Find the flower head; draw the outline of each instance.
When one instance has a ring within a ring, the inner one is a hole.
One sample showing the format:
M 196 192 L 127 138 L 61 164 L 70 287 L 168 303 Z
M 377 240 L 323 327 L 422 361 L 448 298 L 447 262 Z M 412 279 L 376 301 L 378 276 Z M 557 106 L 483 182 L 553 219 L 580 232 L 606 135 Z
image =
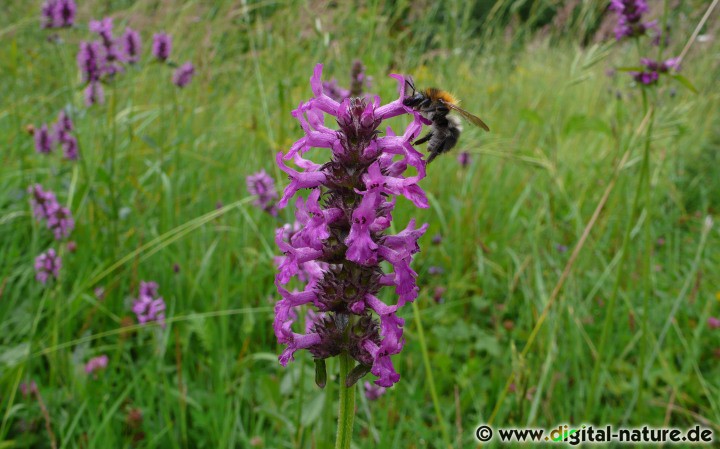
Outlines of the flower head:
M 43 124 L 40 128 L 36 129 L 34 135 L 36 151 L 42 154 L 48 154 L 52 152 L 53 148 L 54 140 L 52 135 L 49 130 L 47 125 Z
M 113 20 L 110 16 L 99 20 L 90 21 L 89 30 L 99 35 L 100 41 L 98 45 L 102 49 L 101 71 L 107 77 L 113 77 L 116 73 L 124 71 L 122 65 L 125 61 L 126 56 L 123 50 L 119 46 L 113 35 Z
M 173 76 L 173 83 L 178 87 L 182 88 L 189 84 L 193 77 L 195 73 L 195 68 L 191 62 L 187 62 L 182 65 L 178 67 Z
M 102 64 L 103 64 L 100 44 L 97 42 L 86 42 L 84 41 L 80 43 L 80 48 L 77 57 L 77 63 L 82 75 L 83 82 L 88 82 L 90 83 L 99 81 L 102 74 Z
M 389 357 L 400 352 L 404 344 L 403 331 L 404 320 L 396 315 L 397 309 L 417 296 L 416 274 L 410 267 L 412 256 L 420 250 L 417 241 L 426 230 L 427 225 L 416 228 L 412 219 L 406 229 L 395 235 L 385 234 L 391 223 L 396 196 L 403 196 L 418 207 L 428 208 L 427 198 L 417 182 L 425 176 L 425 162 L 412 145 L 424 124 L 418 112 L 402 105 L 405 81 L 403 77 L 394 76 L 400 83 L 400 98 L 386 105 L 380 105 L 380 99 L 355 98 L 338 101 L 328 94 L 321 80 L 322 65 L 317 65 L 310 82 L 315 97 L 292 112 L 306 134 L 285 153 L 278 153 L 277 163 L 290 179 L 278 206 L 284 207 L 299 190 L 310 189 L 309 195 L 296 201 L 297 230 L 277 229 L 276 243 L 284 255 L 280 260 L 275 282 L 282 299 L 276 304 L 274 328 L 278 341 L 287 346 L 279 358 L 283 366 L 293 359 L 296 351 L 306 349 L 318 360 L 346 353 L 358 362 L 357 375 L 347 381 L 351 384 L 370 371 L 378 378 L 375 384 L 389 388 L 400 379 Z M 414 118 L 401 137 L 388 128 L 385 136 L 379 136 L 382 120 L 402 114 L 409 114 Z M 319 313 L 302 334 L 292 329 L 299 314 L 294 309 L 312 305 Z M 329 162 L 319 165 L 301 156 L 312 147 L 329 149 Z M 393 286 L 398 296 L 397 304 L 389 305 L 379 299 L 378 294 L 383 286 Z M 290 292 L 284 287 L 294 276 L 305 288 Z M 325 114 L 334 118 L 339 129 L 325 127 Z M 312 280 L 302 280 L 304 267 L 310 265 L 313 269 Z M 405 177 L 404 172 L 410 166 L 415 169 L 416 175 Z M 387 274 L 383 270 L 382 262 L 387 262 L 393 270 Z M 299 170 L 289 167 L 286 162 L 292 159 Z
M 710 327 L 712 329 L 720 329 L 720 319 L 715 317 L 709 317 L 707 323 L 708 321 L 708 327 Z
M 36 184 L 27 189 L 31 196 L 31 203 L 33 211 L 33 214 L 36 220 L 43 220 L 48 219 L 50 215 L 58 206 L 58 202 L 54 193 L 50 191 L 45 191 L 40 184 Z
M 654 85 L 659 79 L 661 74 L 666 74 L 673 70 L 679 70 L 680 66 L 680 58 L 671 58 L 664 61 L 657 61 L 647 58 L 642 58 L 641 63 L 645 68 L 645 70 L 638 72 L 630 72 L 637 83 L 644 85 Z
M 458 158 L 457 158 L 460 165 L 464 168 L 468 166 L 470 162 L 470 155 L 468 152 L 464 151 L 458 154 Z
M 84 369 L 87 374 L 90 374 L 100 370 L 104 370 L 107 366 L 109 360 L 107 355 L 102 355 L 90 359 L 85 365 Z
M 53 233 L 57 241 L 60 240 L 68 236 L 74 227 L 74 220 L 69 209 L 56 204 L 49 212 L 47 219 L 47 226 Z
M 61 258 L 56 253 L 54 249 L 50 248 L 45 252 L 40 254 L 35 260 L 34 266 L 36 273 L 36 278 L 41 284 L 45 285 L 50 278 L 57 279 L 61 265 Z
M 166 306 L 163 298 L 159 296 L 158 289 L 158 284 L 154 282 L 146 282 L 142 281 L 140 284 L 138 297 L 133 303 L 132 310 L 136 315 L 139 323 L 143 324 L 155 321 L 164 328 L 165 326 L 165 313 Z
M 153 34 L 152 55 L 159 60 L 164 62 L 169 58 L 172 48 L 172 38 L 168 34 L 162 33 Z
M 264 171 L 266 170 L 262 170 L 254 174 L 250 175 L 246 178 L 247 191 L 250 195 L 257 196 L 253 204 L 273 216 L 277 216 L 277 207 L 275 203 L 277 200 L 278 196 L 273 178 Z
M 46 0 L 41 9 L 41 24 L 42 28 L 56 28 L 71 27 L 74 23 L 77 8 L 74 0 Z
M 141 38 L 139 32 L 138 32 L 131 28 L 127 27 L 121 39 L 126 61 L 131 64 L 135 64 L 139 61 L 141 52 Z
M 648 11 L 647 0 L 611 0 L 610 9 L 614 11 L 618 14 L 618 22 L 615 29 L 616 40 L 621 40 L 625 38 L 632 38 L 642 36 L 649 30 L 657 27 L 656 21 L 642 23 L 642 15 Z

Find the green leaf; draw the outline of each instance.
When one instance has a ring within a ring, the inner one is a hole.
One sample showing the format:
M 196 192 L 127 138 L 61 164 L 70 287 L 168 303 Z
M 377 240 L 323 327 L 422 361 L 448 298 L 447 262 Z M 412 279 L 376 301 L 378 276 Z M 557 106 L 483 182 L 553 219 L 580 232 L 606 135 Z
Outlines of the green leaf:
M 683 76 L 678 74 L 675 74 L 670 76 L 688 89 L 694 93 L 697 94 L 699 93 L 697 89 L 695 87 L 687 78 Z
M 646 67 L 638 66 L 631 66 L 629 67 L 617 67 L 616 70 L 622 72 L 640 72 L 646 69 L 644 68 Z

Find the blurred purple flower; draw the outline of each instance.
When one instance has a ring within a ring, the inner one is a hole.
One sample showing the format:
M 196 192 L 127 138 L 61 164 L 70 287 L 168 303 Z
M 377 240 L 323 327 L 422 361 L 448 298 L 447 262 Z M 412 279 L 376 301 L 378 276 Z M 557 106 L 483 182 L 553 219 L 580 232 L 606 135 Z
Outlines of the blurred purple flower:
M 390 387 L 400 379 L 389 357 L 400 352 L 404 344 L 403 329 L 404 320 L 396 316 L 397 309 L 417 298 L 416 273 L 410 267 L 413 255 L 419 251 L 417 241 L 427 228 L 426 224 L 417 229 L 413 219 L 403 231 L 395 235 L 384 234 L 390 226 L 396 196 L 404 196 L 418 207 L 428 208 L 427 198 L 417 182 L 425 176 L 425 161 L 412 144 L 422 130 L 423 120 L 418 112 L 404 106 L 405 80 L 401 75 L 391 75 L 399 81 L 400 98 L 382 107 L 377 96 L 371 102 L 364 98 L 345 99 L 340 103 L 329 96 L 321 82 L 322 65 L 318 64 L 310 81 L 314 97 L 292 112 L 306 134 L 285 153 L 278 153 L 276 160 L 281 170 L 288 174 L 290 181 L 278 205 L 284 208 L 299 189 L 312 189 L 306 201 L 300 198 L 296 201 L 296 217 L 299 229 L 278 228 L 275 241 L 283 253 L 276 277 L 276 285 L 282 298 L 275 306 L 274 330 L 279 342 L 287 346 L 279 358 L 283 366 L 293 359 L 297 350 L 308 349 L 316 359 L 324 359 L 346 353 L 359 363 L 349 374 L 346 385 L 351 385 L 370 371 L 377 377 L 376 385 Z M 293 331 L 292 327 L 298 315 L 295 308 L 312 303 L 324 316 L 318 317 L 304 334 Z M 389 127 L 381 138 L 378 129 L 384 119 L 410 113 L 414 119 L 401 136 L 395 135 Z M 282 287 L 294 277 L 300 277 L 302 267 L 310 263 L 322 264 L 303 290 L 291 292 Z M 330 162 L 320 165 L 301 156 L 312 147 L 330 149 Z M 383 285 L 394 287 L 399 299 L 395 305 L 386 304 L 376 297 Z M 325 127 L 325 113 L 334 118 L 340 128 L 336 130 Z M 394 271 L 386 275 L 381 264 L 386 260 Z M 407 178 L 402 175 L 410 165 L 416 174 Z M 300 171 L 285 165 L 291 158 Z
M 64 110 L 61 110 L 58 116 L 57 122 L 53 126 L 53 137 L 54 141 L 59 143 L 62 147 L 65 158 L 71 160 L 76 160 L 78 157 L 78 143 L 76 138 L 70 134 L 74 128 L 73 122 Z
M 177 68 L 173 76 L 173 83 L 178 87 L 182 88 L 189 84 L 193 77 L 195 72 L 194 66 L 191 62 L 187 62 Z
M 50 191 L 44 191 L 40 184 L 36 184 L 27 189 L 31 196 L 31 203 L 33 210 L 33 214 L 36 220 L 44 220 L 49 218 L 51 212 L 54 211 L 58 204 L 55 194 Z
M 470 162 L 470 155 L 468 152 L 464 151 L 460 153 L 459 152 L 457 159 L 460 165 L 464 168 L 468 166 Z
M 159 60 L 165 62 L 170 56 L 172 45 L 172 38 L 168 35 L 164 33 L 158 33 L 153 35 L 152 55 Z
M 366 89 L 370 87 L 371 83 L 371 77 L 366 76 L 365 71 L 365 67 L 360 60 L 355 60 L 351 68 L 350 79 L 350 88 L 346 89 L 340 86 L 338 82 L 335 78 L 329 81 L 322 81 L 322 87 L 325 95 L 337 102 L 341 102 L 346 99 L 354 97 L 370 97 L 366 93 Z
M 23 397 L 28 397 L 34 395 L 38 393 L 38 389 L 37 385 L 35 381 L 30 381 L 29 383 L 25 382 L 24 382 L 19 385 L 19 389 Z
M 83 82 L 90 83 L 99 81 L 102 74 L 102 54 L 100 44 L 97 42 L 88 42 L 82 41 L 79 50 L 77 57 L 77 65 L 81 72 Z
M 436 286 L 433 292 L 433 299 L 434 299 L 436 303 L 442 303 L 444 300 L 443 296 L 446 292 L 447 290 L 446 288 L 441 286 Z
M 345 99 L 350 97 L 350 90 L 340 87 L 337 80 L 334 77 L 331 81 L 322 81 L 322 87 L 325 94 L 335 101 L 340 102 Z
M 78 157 L 78 146 L 77 139 L 71 135 L 67 135 L 61 142 L 63 150 L 64 157 L 69 160 L 76 160 Z
M 72 132 L 74 128 L 74 124 L 68 114 L 62 109 L 58 114 L 57 120 L 53 127 L 53 131 L 57 140 L 62 140 L 63 133 Z
M 85 371 L 88 375 L 97 371 L 106 369 L 109 360 L 107 355 L 102 355 L 97 357 L 91 358 L 86 364 L 84 368 Z
M 41 9 L 41 26 L 46 29 L 53 28 L 71 27 L 74 23 L 77 8 L 74 0 L 46 0 Z
M 31 202 L 34 217 L 39 221 L 46 220 L 47 227 L 52 231 L 56 239 L 59 240 L 68 236 L 74 227 L 74 221 L 68 208 L 61 206 L 58 202 L 53 192 L 49 191 L 44 191 L 41 185 L 36 184 L 27 189 L 31 196 Z
M 158 289 L 158 284 L 154 282 L 147 282 L 141 281 L 139 291 L 139 297 L 133 303 L 132 310 L 136 315 L 139 323 L 143 324 L 155 321 L 162 327 L 165 328 L 165 312 L 166 306 L 163 298 L 159 296 Z
M 277 216 L 277 208 L 276 203 L 278 196 L 273 178 L 269 175 L 263 169 L 257 173 L 247 176 L 246 180 L 247 190 L 250 195 L 257 196 L 253 204 L 259 208 L 273 216 Z
M 55 204 L 49 212 L 47 219 L 47 226 L 53 233 L 56 240 L 60 240 L 68 236 L 73 229 L 75 224 L 70 211 L 68 208 L 60 206 L 59 204 Z
M 121 39 L 125 56 L 125 59 L 128 63 L 133 64 L 137 63 L 140 59 L 141 49 L 141 38 L 139 32 L 138 32 L 131 28 L 127 27 Z
M 122 63 L 126 62 L 124 53 L 119 47 L 113 35 L 113 20 L 110 16 L 98 21 L 94 20 L 90 21 L 89 28 L 91 32 L 97 33 L 100 37 L 100 43 L 99 47 L 102 48 L 101 72 L 108 77 L 111 77 L 117 73 L 123 71 Z
M 715 317 L 709 317 L 707 323 L 708 321 L 708 327 L 712 329 L 720 329 L 720 319 Z
M 435 233 L 437 234 L 433 235 L 431 242 L 434 245 L 438 245 L 442 243 L 443 239 L 442 235 L 439 233 Z
M 646 58 L 641 58 L 641 64 L 648 69 L 641 72 L 630 72 L 636 82 L 645 85 L 650 85 L 654 84 L 658 81 L 660 74 L 665 74 L 672 70 L 679 70 L 680 60 L 679 58 L 671 58 L 664 61 L 657 61 Z
M 642 36 L 650 29 L 654 29 L 658 26 L 656 21 L 641 23 L 642 15 L 648 11 L 647 0 L 611 0 L 609 9 L 618 13 L 618 22 L 615 28 L 615 33 L 617 41 L 627 38 L 632 38 Z
M 54 249 L 50 248 L 45 253 L 41 253 L 35 260 L 34 266 L 36 273 L 36 278 L 43 286 L 51 278 L 56 279 L 59 275 L 59 271 L 61 268 L 61 258 L 56 253 Z
M 567 252 L 568 248 L 566 245 L 560 244 L 556 244 L 555 247 L 558 252 L 563 253 Z
M 52 152 L 53 148 L 54 140 L 46 124 L 44 124 L 38 129 L 36 129 L 34 134 L 36 151 L 42 154 L 48 154 Z
M 366 380 L 364 383 L 364 390 L 366 398 L 371 401 L 374 401 L 378 399 L 386 393 L 386 388 L 378 385 L 372 384 Z
M 75 253 L 77 249 L 77 243 L 74 241 L 70 241 L 68 242 L 67 243 L 67 248 L 68 252 L 73 253 Z
M 103 301 L 105 298 L 105 290 L 103 287 L 99 286 L 94 289 L 93 293 L 95 296 L 99 301 Z
M 349 94 L 353 97 L 361 97 L 371 86 L 372 77 L 368 77 L 365 72 L 365 67 L 360 60 L 354 60 L 351 70 L 351 81 Z
M 428 274 L 431 275 L 440 275 L 444 273 L 444 269 L 442 267 L 436 266 L 430 266 L 428 269 Z
M 95 104 L 104 104 L 104 91 L 102 86 L 100 82 L 96 81 L 94 82 L 90 82 L 85 89 L 84 93 L 86 106 L 91 106 Z

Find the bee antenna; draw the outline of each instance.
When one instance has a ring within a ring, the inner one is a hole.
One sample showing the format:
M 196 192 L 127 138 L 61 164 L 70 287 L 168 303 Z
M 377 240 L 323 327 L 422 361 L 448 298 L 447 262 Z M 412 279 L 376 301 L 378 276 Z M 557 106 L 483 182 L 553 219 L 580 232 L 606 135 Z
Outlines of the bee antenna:
M 414 95 L 416 91 L 416 89 L 414 83 L 414 82 L 410 76 L 409 78 L 405 78 L 405 82 L 412 90 L 412 95 Z

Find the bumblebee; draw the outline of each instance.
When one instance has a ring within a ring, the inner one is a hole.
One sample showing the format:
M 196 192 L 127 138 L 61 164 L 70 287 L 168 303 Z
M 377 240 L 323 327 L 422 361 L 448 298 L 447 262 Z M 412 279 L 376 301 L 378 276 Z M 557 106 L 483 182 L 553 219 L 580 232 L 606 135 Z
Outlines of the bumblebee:
M 412 80 L 406 80 L 407 85 L 412 89 L 412 94 L 403 100 L 403 104 L 416 110 L 432 122 L 431 131 L 423 137 L 414 142 L 414 146 L 429 142 L 427 148 L 430 155 L 427 161 L 429 165 L 438 155 L 448 152 L 456 145 L 462 130 L 462 125 L 459 119 L 453 115 L 449 115 L 451 111 L 456 112 L 470 123 L 489 132 L 489 128 L 482 119 L 466 111 L 458 106 L 459 101 L 449 93 L 440 89 L 431 87 L 421 91 L 417 91 Z

